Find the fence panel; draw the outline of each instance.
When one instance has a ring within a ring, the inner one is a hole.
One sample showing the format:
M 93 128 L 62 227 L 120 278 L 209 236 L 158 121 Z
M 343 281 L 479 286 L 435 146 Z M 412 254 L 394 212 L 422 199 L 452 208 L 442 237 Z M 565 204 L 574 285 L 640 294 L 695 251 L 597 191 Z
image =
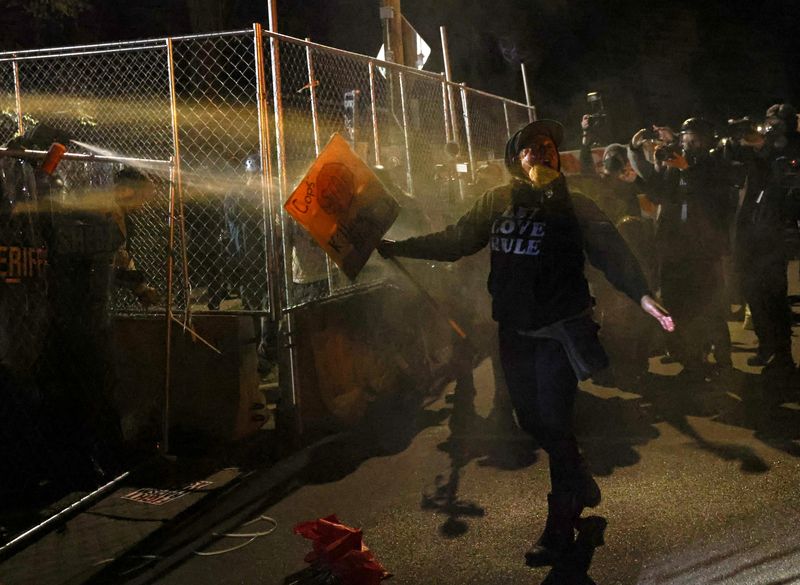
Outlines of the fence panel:
M 270 235 L 267 201 L 262 197 L 260 180 L 259 131 L 254 38 L 252 32 L 174 40 L 173 45 L 182 190 L 188 271 L 193 311 L 219 310 L 243 312 L 264 312 L 269 310 L 267 258 Z M 180 305 L 186 302 L 178 295 Z M 182 288 L 176 283 L 176 293 Z
M 15 94 L 14 71 L 14 63 L 9 61 L 0 63 L 0 144 L 5 143 L 9 140 L 16 134 L 18 129 Z
M 259 127 L 255 35 L 250 30 L 227 33 L 18 54 L 0 54 L 0 142 L 9 141 L 18 131 L 14 61 L 18 64 L 21 110 L 26 128 L 47 124 L 71 137 L 70 151 L 127 157 L 127 164 L 62 160 L 56 181 L 35 175 L 35 163 L 0 157 L 0 245 L 19 274 L 2 273 L 0 303 L 0 382 L 9 392 L 0 409 L 0 439 L 20 447 L 2 463 L 0 477 L 16 477 L 14 485 L 0 484 L 0 492 L 12 507 L 27 497 L 32 504 L 107 480 L 121 465 L 114 455 L 121 428 L 111 405 L 114 383 L 108 376 L 116 349 L 110 317 L 116 313 L 143 313 L 141 297 L 117 282 L 114 261 L 122 251 L 133 258 L 136 275 L 163 300 L 155 305 L 160 318 L 167 289 L 170 182 L 169 162 L 177 149 L 181 157 L 171 169 L 180 176 L 182 213 L 173 259 L 175 271 L 172 308 L 256 314 L 275 313 L 383 282 L 387 266 L 375 254 L 354 283 L 345 277 L 291 218 L 279 229 L 283 201 L 271 175 L 272 199 L 260 189 L 260 130 L 268 128 L 271 171 L 277 170 L 273 109 L 267 108 L 268 123 Z M 526 107 L 468 90 L 469 144 L 460 87 L 451 83 L 452 105 L 444 99 L 442 78 L 294 39 L 279 37 L 286 177 L 291 190 L 335 131 L 341 133 L 368 164 L 382 163 L 381 178 L 399 201 L 403 211 L 388 236 L 402 238 L 435 229 L 459 214 L 471 195 L 470 175 L 458 175 L 457 164 L 468 160 L 470 145 L 475 162 L 502 156 L 507 135 L 528 122 Z M 119 208 L 124 165 L 145 170 L 154 188 L 152 195 L 134 209 Z M 270 307 L 268 259 L 280 259 L 285 248 L 291 273 L 285 306 Z M 40 482 L 55 477 L 63 479 L 57 490 Z M 47 271 L 38 262 L 43 249 L 49 254 Z M 160 402 L 149 410 L 158 423 Z M 263 47 L 268 55 L 270 34 L 264 32 Z M 274 76 L 267 58 L 263 78 Z M 267 83 L 267 99 L 272 105 L 271 84 Z
M 71 151 L 153 159 L 168 159 L 172 153 L 166 59 L 164 46 L 144 46 L 132 50 L 118 51 L 77 52 L 50 56 L 27 57 L 18 61 L 23 120 L 26 129 L 42 124 L 63 132 L 78 143 L 69 144 Z M 131 247 L 137 250 L 137 266 L 161 293 L 165 293 L 164 256 L 166 241 L 166 216 L 168 193 L 161 170 L 161 178 L 155 173 L 153 178 L 159 186 L 155 198 L 131 217 Z M 93 163 L 75 163 L 61 165 L 59 172 L 67 191 L 109 188 L 115 170 L 105 165 L 105 173 L 97 172 L 98 166 Z M 129 297 L 116 295 L 115 308 L 124 311 L 138 311 L 141 307 Z M 38 148 L 48 148 L 45 143 Z
M 467 96 L 474 156 L 475 162 L 502 158 L 507 140 L 507 132 L 503 102 L 483 94 L 466 89 Z
M 512 135 L 517 131 L 529 123 L 529 113 L 528 108 L 520 104 L 509 103 L 507 107 L 509 120 L 509 125 Z

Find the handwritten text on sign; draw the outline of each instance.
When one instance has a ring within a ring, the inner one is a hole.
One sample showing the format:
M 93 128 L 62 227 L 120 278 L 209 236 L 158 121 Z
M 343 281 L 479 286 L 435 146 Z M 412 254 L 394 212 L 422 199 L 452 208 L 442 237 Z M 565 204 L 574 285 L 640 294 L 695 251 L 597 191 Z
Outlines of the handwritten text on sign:
M 299 222 L 349 278 L 355 279 L 376 246 L 397 217 L 400 208 L 369 167 L 352 150 L 346 140 L 336 133 L 294 191 L 284 206 L 287 212 Z

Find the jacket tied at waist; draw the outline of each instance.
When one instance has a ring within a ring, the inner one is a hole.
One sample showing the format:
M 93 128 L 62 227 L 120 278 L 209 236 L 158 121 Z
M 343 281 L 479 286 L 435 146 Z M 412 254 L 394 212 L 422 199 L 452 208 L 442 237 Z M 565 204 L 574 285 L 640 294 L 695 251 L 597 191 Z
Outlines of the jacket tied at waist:
M 609 366 L 609 359 L 598 337 L 599 326 L 592 318 L 592 307 L 581 312 L 535 330 L 517 330 L 518 334 L 526 337 L 552 339 L 558 341 L 564 349 L 577 379 L 582 381 L 587 379 L 597 372 Z

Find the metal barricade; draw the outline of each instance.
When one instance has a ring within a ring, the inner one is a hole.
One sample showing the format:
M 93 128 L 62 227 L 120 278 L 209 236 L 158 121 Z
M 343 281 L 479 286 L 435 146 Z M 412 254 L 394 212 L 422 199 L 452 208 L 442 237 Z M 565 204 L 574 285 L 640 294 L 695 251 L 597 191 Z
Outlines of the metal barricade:
M 4 342 L 0 376 L 19 400 L 4 402 L 3 418 L 23 421 L 37 411 L 37 384 L 78 386 L 82 367 L 91 374 L 97 392 L 106 392 L 110 383 L 92 363 L 78 358 L 66 373 L 56 360 L 52 343 L 101 345 L 105 337 L 95 335 L 74 318 L 89 310 L 100 326 L 111 314 L 149 315 L 191 326 L 192 313 L 231 313 L 278 318 L 300 306 L 376 285 L 385 280 L 384 264 L 374 257 L 352 283 L 283 211 L 284 201 L 333 133 L 341 133 L 368 164 L 380 166 L 381 179 L 412 213 L 394 226 L 391 235 L 402 238 L 432 228 L 468 202 L 479 162 L 502 157 L 505 140 L 533 114 L 526 105 L 445 81 L 442 76 L 266 31 L 256 24 L 253 29 L 130 42 L 0 53 L 0 144 L 42 124 L 70 135 L 69 152 L 96 157 L 64 161 L 60 166 L 58 188 L 39 200 L 35 165 L 5 159 L 16 182 L 3 184 L 5 199 L 74 203 L 93 219 L 52 212 L 14 215 L 6 205 L 2 228 L 17 250 L 27 250 L 26 278 L 36 271 L 35 251 L 51 245 L 53 217 L 68 218 L 71 228 L 110 222 L 108 211 L 80 208 L 93 197 L 110 199 L 118 171 L 128 165 L 143 171 L 155 187 L 155 196 L 126 218 L 123 230 L 137 269 L 161 300 L 147 309 L 126 289 L 98 286 L 98 304 L 72 290 L 64 306 L 54 306 L 56 290 L 43 280 L 29 280 L 12 291 L 5 282 L 1 310 L 6 332 L 13 331 L 18 345 Z M 22 320 L 18 307 L 39 305 L 70 317 L 56 338 L 41 337 L 46 319 Z M 163 449 L 167 450 L 170 386 L 167 370 L 161 416 Z M 28 435 L 31 453 L 48 441 L 42 433 Z M 171 329 L 168 325 L 164 352 L 169 370 Z M 87 267 L 76 279 L 96 273 Z M 48 465 L 48 451 L 37 464 Z

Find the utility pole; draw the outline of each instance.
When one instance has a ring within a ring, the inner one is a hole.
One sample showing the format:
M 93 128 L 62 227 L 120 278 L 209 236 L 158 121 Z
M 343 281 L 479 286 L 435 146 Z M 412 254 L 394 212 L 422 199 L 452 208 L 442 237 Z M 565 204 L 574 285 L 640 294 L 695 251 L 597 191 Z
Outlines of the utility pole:
M 380 4 L 380 16 L 382 23 L 386 60 L 403 65 L 405 63 L 403 41 L 403 21 L 401 7 L 401 0 L 379 0 Z

